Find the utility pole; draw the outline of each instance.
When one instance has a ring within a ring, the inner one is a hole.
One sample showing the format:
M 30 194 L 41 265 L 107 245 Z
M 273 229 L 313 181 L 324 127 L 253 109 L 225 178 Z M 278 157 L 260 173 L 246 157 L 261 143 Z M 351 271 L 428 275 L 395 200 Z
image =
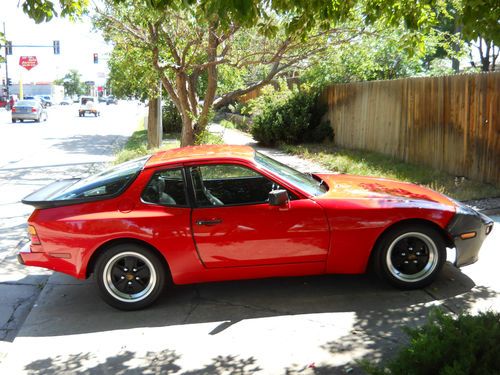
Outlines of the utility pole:
M 6 88 L 7 98 L 7 102 L 10 103 L 10 95 L 9 84 L 8 69 L 8 65 L 7 44 L 5 47 L 5 61 L 6 81 Z M 3 32 L 5 40 L 7 40 L 6 33 L 5 22 L 3 22 Z

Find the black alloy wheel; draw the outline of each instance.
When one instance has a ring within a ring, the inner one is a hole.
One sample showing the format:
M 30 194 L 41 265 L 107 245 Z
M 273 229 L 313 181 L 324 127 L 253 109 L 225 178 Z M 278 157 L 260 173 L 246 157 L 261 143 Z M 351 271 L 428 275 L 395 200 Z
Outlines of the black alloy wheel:
M 446 246 L 440 233 L 433 227 L 423 224 L 413 224 L 405 226 L 399 227 L 389 231 L 383 236 L 376 247 L 374 260 L 375 269 L 381 277 L 396 286 L 405 289 L 411 289 L 420 288 L 430 284 L 434 280 L 441 270 L 446 259 Z
M 153 303 L 159 296 L 164 288 L 166 280 L 166 272 L 164 264 L 157 254 L 151 250 L 136 244 L 130 243 L 117 245 L 105 250 L 99 258 L 95 268 L 95 275 L 101 295 L 107 303 L 116 308 L 124 310 L 135 310 L 143 308 Z

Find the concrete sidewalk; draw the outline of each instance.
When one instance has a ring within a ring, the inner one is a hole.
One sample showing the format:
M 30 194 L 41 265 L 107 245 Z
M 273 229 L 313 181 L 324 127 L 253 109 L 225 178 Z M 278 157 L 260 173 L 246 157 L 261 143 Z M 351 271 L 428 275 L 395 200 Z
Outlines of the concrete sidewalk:
M 225 128 L 218 124 L 211 124 L 208 128 L 209 131 L 221 136 L 226 144 L 233 145 L 248 145 L 269 156 L 302 172 L 331 172 L 318 164 L 301 158 L 297 156 L 287 154 L 276 149 L 259 146 L 259 145 L 250 135 L 235 129 Z
M 151 308 L 136 312 L 121 312 L 113 309 L 100 300 L 93 280 L 80 281 L 60 274 L 52 274 L 13 343 L 9 345 L 9 356 L 0 367 L 0 374 L 175 374 L 179 375 L 218 374 L 268 374 L 272 375 L 363 374 L 356 361 L 362 359 L 380 360 L 389 358 L 407 340 L 402 328 L 424 323 L 430 310 L 438 305 L 450 312 L 490 310 L 500 311 L 500 280 L 497 276 L 500 259 L 500 216 L 496 216 L 496 228 L 486 241 L 479 262 L 460 271 L 448 264 L 436 282 L 426 289 L 402 292 L 368 275 L 339 275 L 240 281 L 175 287 L 170 290 Z M 318 171 L 320 167 L 269 149 L 263 151 L 301 170 Z M 228 143 L 252 142 L 244 134 L 230 129 L 219 129 Z

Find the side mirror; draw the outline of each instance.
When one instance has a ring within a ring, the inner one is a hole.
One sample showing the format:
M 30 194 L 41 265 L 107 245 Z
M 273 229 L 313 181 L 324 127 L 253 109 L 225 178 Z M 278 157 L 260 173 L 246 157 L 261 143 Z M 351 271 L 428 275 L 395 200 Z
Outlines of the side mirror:
M 286 190 L 274 190 L 269 193 L 269 205 L 274 206 L 283 206 L 287 204 L 289 200 L 288 193 Z

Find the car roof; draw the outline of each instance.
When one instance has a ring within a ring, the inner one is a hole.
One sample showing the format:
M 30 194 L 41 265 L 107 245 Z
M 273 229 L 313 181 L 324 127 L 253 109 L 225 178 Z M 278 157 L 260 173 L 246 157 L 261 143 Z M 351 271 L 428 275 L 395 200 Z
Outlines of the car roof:
M 163 151 L 153 154 L 151 158 L 146 162 L 145 168 L 155 167 L 167 164 L 172 164 L 186 162 L 201 161 L 205 161 L 214 159 L 221 160 L 225 159 L 230 160 L 238 159 L 243 160 L 254 160 L 255 151 L 252 147 L 237 145 L 202 145 L 200 146 L 191 146 Z

